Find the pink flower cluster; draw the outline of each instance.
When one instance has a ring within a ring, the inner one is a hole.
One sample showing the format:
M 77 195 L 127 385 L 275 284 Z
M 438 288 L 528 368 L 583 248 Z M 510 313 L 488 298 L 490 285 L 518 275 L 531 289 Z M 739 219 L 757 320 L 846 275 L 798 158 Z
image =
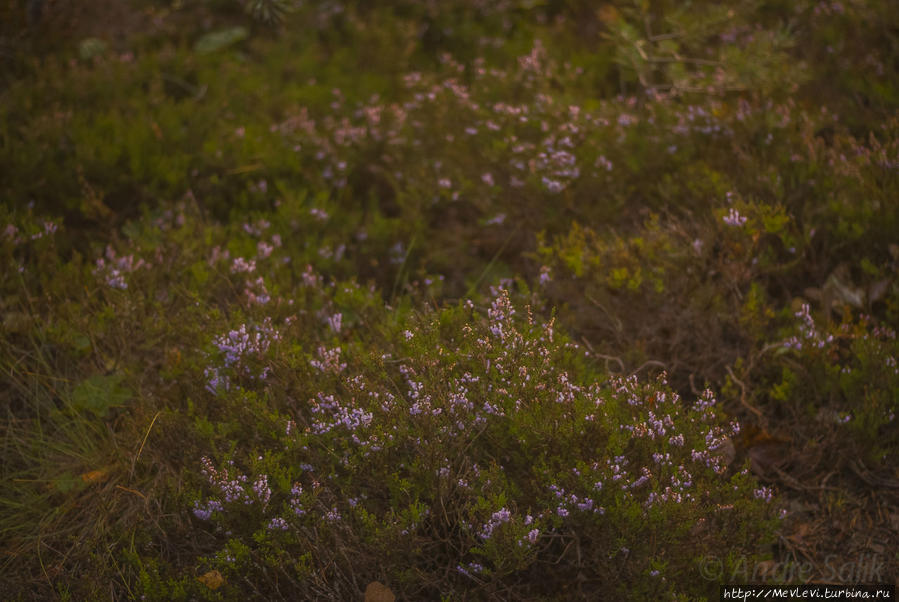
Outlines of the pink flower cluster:
M 149 266 L 142 258 L 135 261 L 133 255 L 118 257 L 111 246 L 107 246 L 105 253 L 105 259 L 101 257 L 97 259 L 94 273 L 103 277 L 109 287 L 115 288 L 124 290 L 128 288 L 125 275 L 133 272 L 142 267 Z
M 220 354 L 224 354 L 222 366 L 212 365 L 205 368 L 205 375 L 207 379 L 207 389 L 214 394 L 221 389 L 228 390 L 230 386 L 230 378 L 223 372 L 223 368 L 233 370 L 244 376 L 253 376 L 250 365 L 251 361 L 259 362 L 268 351 L 271 344 L 276 341 L 280 340 L 280 334 L 272 327 L 271 319 L 267 317 L 262 323 L 248 328 L 245 323 L 238 328 L 215 338 L 212 342 Z M 261 378 L 267 378 L 270 369 L 266 365 L 257 376 Z

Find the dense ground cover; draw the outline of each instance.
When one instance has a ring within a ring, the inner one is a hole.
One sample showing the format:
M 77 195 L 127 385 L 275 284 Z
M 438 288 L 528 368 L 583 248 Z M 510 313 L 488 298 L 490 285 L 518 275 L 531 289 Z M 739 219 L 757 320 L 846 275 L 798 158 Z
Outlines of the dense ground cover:
M 899 12 L 892 2 L 610 2 L 325 2 L 137 1 L 87 8 L 61 2 L 6 3 L 0 111 L 0 337 L 2 589 L 21 599 L 239 599 L 359 599 L 374 580 L 406 599 L 703 599 L 717 596 L 718 582 L 896 582 L 899 533 L 899 342 L 899 176 Z

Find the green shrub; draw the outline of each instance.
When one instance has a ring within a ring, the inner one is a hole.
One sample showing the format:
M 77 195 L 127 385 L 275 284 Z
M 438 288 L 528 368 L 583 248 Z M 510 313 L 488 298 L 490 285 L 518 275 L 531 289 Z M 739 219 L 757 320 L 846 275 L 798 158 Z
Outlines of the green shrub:
M 715 3 L 554 1 L 330 2 L 149 1 L 112 4 L 57 3 L 26 31 L 22 14 L 0 22 L 0 80 L 0 392 L 2 588 L 10 597 L 355 598 L 375 578 L 405 597 L 544 598 L 715 597 L 717 584 L 702 580 L 703 557 L 727 558 L 735 569 L 762 555 L 793 552 L 763 545 L 781 525 L 769 497 L 777 482 L 805 495 L 845 467 L 827 488 L 863 483 L 874 496 L 896 458 L 897 190 L 899 136 L 895 2 L 760 1 L 722 8 Z M 778 441 L 790 460 L 767 472 L 752 445 Z
M 279 571 L 286 585 L 308 594 L 349 595 L 355 583 L 382 578 L 407 596 L 467 595 L 488 596 L 504 591 L 555 597 L 574 579 L 587 591 L 704 596 L 707 584 L 697 578 L 697 564 L 704 555 L 722 550 L 755 554 L 775 523 L 771 491 L 756 484 L 746 468 L 728 467 L 723 447 L 740 429 L 722 418 L 710 391 L 693 403 L 684 403 L 664 383 L 605 377 L 594 369 L 586 352 L 499 289 L 484 316 L 470 303 L 422 314 L 408 312 L 360 324 L 326 315 L 321 327 L 297 320 L 274 330 L 267 323 L 241 327 L 215 339 L 210 371 L 216 373 L 216 404 L 251 406 L 226 452 L 204 458 L 198 469 L 204 481 L 193 509 L 199 529 L 209 528 L 223 547 L 205 563 L 235 581 L 249 572 L 261 588 L 265 569 Z M 318 350 L 290 343 L 298 333 L 305 340 L 311 328 L 318 331 Z M 286 571 L 285 562 L 302 557 L 307 564 L 300 575 Z M 240 558 L 230 552 L 236 540 L 249 548 Z M 333 312 L 353 312 L 353 305 L 335 304 Z M 222 385 L 221 370 L 233 379 Z

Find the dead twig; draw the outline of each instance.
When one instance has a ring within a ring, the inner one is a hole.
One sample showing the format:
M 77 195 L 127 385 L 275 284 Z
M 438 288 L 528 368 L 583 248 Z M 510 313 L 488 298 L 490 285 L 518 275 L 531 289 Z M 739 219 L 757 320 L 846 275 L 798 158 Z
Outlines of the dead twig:
M 868 470 L 860 461 L 853 459 L 848 464 L 851 469 L 862 481 L 871 486 L 876 487 L 899 488 L 899 481 L 894 480 L 881 477 Z
M 623 325 L 620 319 L 614 316 L 598 301 L 589 295 L 584 295 L 588 300 L 604 312 L 607 317 L 611 320 L 615 322 L 615 330 L 620 333 L 623 329 Z
M 702 392 L 697 389 L 695 385 L 694 373 L 691 372 L 689 375 L 689 383 L 692 393 L 698 397 L 702 395 Z
M 122 486 L 117 484 L 115 487 L 126 492 L 134 494 L 144 499 L 144 501 L 148 501 L 148 498 L 144 494 L 137 490 Z
M 741 391 L 740 401 L 743 406 L 755 414 L 761 422 L 763 426 L 767 426 L 767 421 L 762 412 L 750 404 L 746 399 L 746 387 L 744 383 L 735 376 L 730 366 L 725 366 L 726 370 L 731 379 L 740 387 Z
M 660 361 L 656 360 L 647 360 L 637 368 L 633 371 L 631 373 L 632 376 L 637 374 L 647 366 L 655 366 L 660 367 L 663 369 L 667 368 L 666 364 Z

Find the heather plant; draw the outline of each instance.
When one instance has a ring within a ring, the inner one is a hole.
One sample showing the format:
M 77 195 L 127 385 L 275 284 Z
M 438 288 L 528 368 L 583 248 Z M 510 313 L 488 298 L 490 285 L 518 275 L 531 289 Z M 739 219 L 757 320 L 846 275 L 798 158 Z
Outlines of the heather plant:
M 893 328 L 876 323 L 869 315 L 854 319 L 846 315 L 838 322 L 821 323 L 813 317 L 808 304 L 802 304 L 795 314 L 794 334 L 777 346 L 772 345 L 773 355 L 759 362 L 758 373 L 770 375 L 762 381 L 767 387 L 752 396 L 774 406 L 772 415 L 790 415 L 791 419 L 815 425 L 810 429 L 802 429 L 804 437 L 809 441 L 823 436 L 835 442 L 834 451 L 817 453 L 826 457 L 838 449 L 851 451 L 857 466 L 888 464 L 894 462 L 897 402 L 896 337 Z
M 46 3 L 39 22 L 9 4 L 0 31 L 0 336 L 1 586 L 13 598 L 356 598 L 376 579 L 404 599 L 714 598 L 718 583 L 702 579 L 703 559 L 718 557 L 728 569 L 809 560 L 826 581 L 825 554 L 883 554 L 897 535 L 889 510 L 895 502 L 897 314 L 897 73 L 896 2 L 614 2 L 554 1 L 338 2 L 132 0 L 107 4 Z
M 366 329 L 365 344 L 355 350 L 338 347 L 334 338 L 352 336 L 358 324 L 335 330 L 333 319 L 318 322 L 322 345 L 315 351 L 295 347 L 273 354 L 267 362 L 282 398 L 256 379 L 229 393 L 245 403 L 248 396 L 268 394 L 279 412 L 256 422 L 264 440 L 195 461 L 198 497 L 191 508 L 200 528 L 211 532 L 221 547 L 204 562 L 229 579 L 269 566 L 300 591 L 338 597 L 353 591 L 358 558 L 365 558 L 404 594 L 414 597 L 461 594 L 537 593 L 527 576 L 541 574 L 561 559 L 568 568 L 545 580 L 543 594 L 579 574 L 582 591 L 704 594 L 693 573 L 701 556 L 716 548 L 755 553 L 778 515 L 771 491 L 757 484 L 745 467 L 730 466 L 723 448 L 740 426 L 722 419 L 711 391 L 686 404 L 660 380 L 642 382 L 635 377 L 609 379 L 592 367 L 588 353 L 499 289 L 483 315 L 472 303 L 425 313 L 409 312 Z M 282 344 L 292 339 L 300 322 L 291 322 L 277 334 Z M 283 560 L 302 557 L 300 573 L 284 573 Z M 227 355 L 214 364 L 217 369 L 231 366 Z
M 869 333 L 891 328 L 895 291 L 895 262 L 890 232 L 895 226 L 895 213 L 884 204 L 893 181 L 882 168 L 890 163 L 882 143 L 873 134 L 865 144 L 844 133 L 835 139 L 836 149 L 827 148 L 813 135 L 814 117 L 802 114 L 799 127 L 792 128 L 789 105 L 777 110 L 783 120 L 773 126 L 783 137 L 778 156 L 790 155 L 789 165 L 774 176 L 747 182 L 738 172 L 709 172 L 703 189 L 692 191 L 708 202 L 701 216 L 695 214 L 702 200 L 683 209 L 672 206 L 651 213 L 633 234 L 613 236 L 575 223 L 567 235 L 540 239 L 536 257 L 544 266 L 544 287 L 549 297 L 569 306 L 565 314 L 587 338 L 601 341 L 595 350 L 620 370 L 662 366 L 669 370 L 679 390 L 694 390 L 704 382 L 730 382 L 729 395 L 738 411 L 759 416 L 757 405 L 767 406 L 766 387 L 775 386 L 780 368 L 771 368 L 791 359 L 788 350 L 803 356 L 810 350 L 771 336 L 773 332 L 792 333 L 799 327 L 794 314 L 806 303 L 800 326 L 810 333 L 808 304 L 820 306 L 827 330 L 832 316 L 844 311 L 844 347 L 859 334 L 857 320 L 863 319 Z M 753 117 L 748 104 L 739 104 L 734 115 L 718 110 L 717 126 L 702 133 L 714 140 L 729 139 L 727 146 L 751 131 L 754 137 L 771 128 L 768 115 Z M 820 371 L 828 364 L 849 370 L 842 362 L 850 356 L 814 346 Z M 815 406 L 811 414 L 830 412 L 831 395 L 818 394 L 800 403 Z M 881 439 L 878 428 L 857 431 L 855 442 L 863 448 Z M 668 199 L 681 178 L 665 178 L 655 194 Z M 843 258 L 855 255 L 864 230 L 864 255 L 851 267 Z M 864 179 L 869 201 L 848 202 L 847 194 L 861 196 L 860 178 Z M 860 174 L 870 168 L 887 176 L 877 184 Z M 823 206 L 811 202 L 810 189 L 833 200 Z M 842 391 L 839 396 L 863 399 L 864 393 Z M 890 413 L 890 402 L 875 411 L 882 418 Z M 815 371 L 809 382 L 824 382 L 823 372 Z M 844 143 L 854 147 L 850 156 L 839 149 Z M 782 398 L 769 408 L 777 416 Z M 646 314 L 656 314 L 657 321 L 646 322 Z M 684 169 L 672 162 L 673 174 Z M 837 347 L 822 339 L 821 346 Z M 795 369 L 783 365 L 788 375 Z

